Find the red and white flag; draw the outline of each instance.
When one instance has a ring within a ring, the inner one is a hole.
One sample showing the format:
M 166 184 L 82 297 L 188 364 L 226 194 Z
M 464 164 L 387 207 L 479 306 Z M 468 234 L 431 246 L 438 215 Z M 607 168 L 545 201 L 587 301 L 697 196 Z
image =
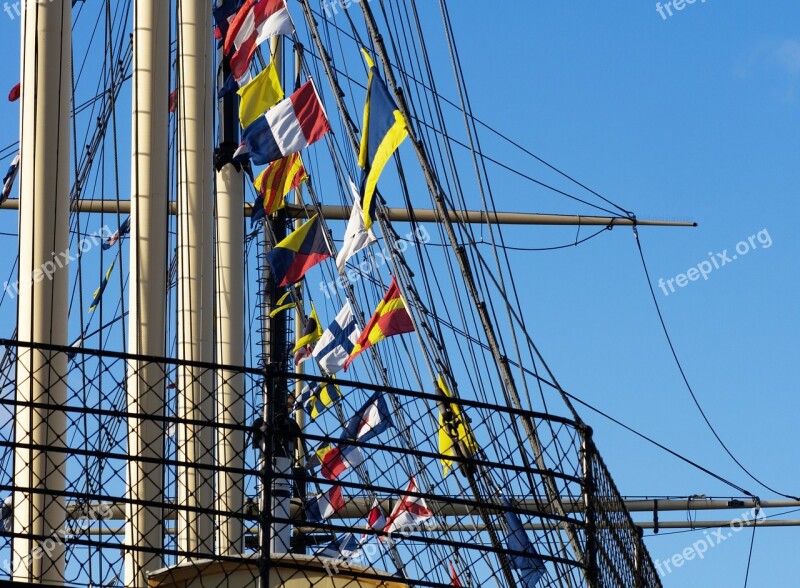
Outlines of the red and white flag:
M 367 528 L 377 531 L 385 531 L 387 520 L 383 510 L 377 500 L 375 500 L 373 506 L 367 516 Z M 368 534 L 362 534 L 362 542 L 368 538 Z M 384 541 L 386 537 L 378 536 L 379 540 Z
M 246 81 L 245 77 L 255 52 L 259 45 L 273 36 L 281 34 L 291 35 L 294 30 L 285 0 L 247 0 L 230 23 L 224 43 L 224 53 L 230 56 L 230 66 L 233 77 L 238 81 L 240 86 Z
M 330 480 L 336 480 L 342 472 L 349 468 L 353 468 L 357 467 L 363 463 L 363 456 L 358 447 L 349 446 L 343 447 L 336 447 L 327 452 L 322 459 L 321 466 L 321 475 Z
M 411 475 L 411 479 L 405 493 L 395 505 L 387 521 L 385 529 L 386 533 L 391 533 L 401 528 L 417 525 L 429 519 L 433 516 L 423 497 L 410 496 L 411 493 L 419 493 L 419 489 L 416 483 L 415 477 Z

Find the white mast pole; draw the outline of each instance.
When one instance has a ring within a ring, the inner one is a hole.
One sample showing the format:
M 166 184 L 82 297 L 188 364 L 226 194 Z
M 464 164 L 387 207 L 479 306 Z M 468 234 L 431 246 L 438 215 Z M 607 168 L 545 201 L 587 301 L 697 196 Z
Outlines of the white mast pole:
M 242 213 L 244 205 L 244 187 L 242 174 L 230 161 L 239 141 L 238 95 L 232 94 L 222 100 L 219 110 L 219 129 L 218 167 L 216 179 L 217 240 L 216 327 L 216 349 L 218 362 L 227 365 L 241 366 L 245 365 L 244 325 L 245 308 L 244 219 Z M 216 396 L 217 421 L 222 425 L 242 426 L 245 421 L 245 378 L 242 372 L 222 371 L 217 375 Z M 218 475 L 217 508 L 221 513 L 242 513 L 244 505 L 244 480 L 241 474 L 220 471 Z M 219 465 L 240 470 L 244 468 L 245 438 L 243 432 L 221 427 L 217 435 L 217 460 Z M 217 543 L 220 555 L 237 555 L 243 552 L 243 523 L 241 519 L 220 514 L 219 518 Z M 230 73 L 230 67 L 222 67 L 222 82 Z
M 20 193 L 25 195 L 20 204 L 20 290 L 18 312 L 19 340 L 35 343 L 67 344 L 67 307 L 68 272 L 56 268 L 53 257 L 68 248 L 68 225 L 70 166 L 70 133 L 69 128 L 71 40 L 71 3 L 64 0 L 45 5 L 26 3 L 23 17 Z M 25 535 L 51 537 L 61 529 L 66 517 L 64 499 L 53 495 L 65 489 L 65 415 L 57 411 L 27 408 L 24 403 L 63 405 L 66 401 L 66 358 L 64 354 L 19 348 L 17 368 L 17 399 L 20 403 L 15 416 L 15 483 L 13 531 Z M 56 541 L 53 549 L 45 551 L 37 547 L 43 539 L 18 537 L 13 540 L 14 566 L 13 578 L 20 581 L 62 583 L 64 576 L 63 543 Z M 35 448 L 19 448 L 20 443 L 55 449 L 51 452 Z M 44 272 L 52 266 L 52 277 Z
M 20 256 L 18 320 L 19 339 L 24 342 L 67 345 L 68 271 L 54 264 L 55 256 L 68 249 L 70 166 L 70 137 L 69 114 L 71 95 L 71 0 L 57 0 L 49 3 L 25 2 L 22 18 L 22 95 L 20 141 L 20 213 L 19 222 Z M 13 532 L 21 535 L 13 539 L 13 579 L 21 582 L 62 584 L 64 580 L 64 542 L 54 539 L 66 521 L 64 498 L 58 494 L 66 488 L 65 414 L 57 410 L 26 407 L 26 402 L 63 406 L 66 402 L 67 358 L 65 354 L 19 347 L 17 366 L 17 405 L 15 417 Z
M 178 149 L 178 356 L 179 360 L 212 362 L 214 358 L 213 329 L 214 325 L 213 208 L 212 128 L 215 80 L 212 71 L 211 3 L 203 0 L 181 0 L 178 4 L 179 96 Z M 211 425 L 213 421 L 213 374 L 209 370 L 193 367 L 179 367 L 177 415 L 179 419 L 208 422 L 210 426 L 182 423 L 177 428 L 177 458 L 180 464 L 177 469 L 178 550 L 186 553 L 180 560 L 192 559 L 192 554 L 214 554 L 214 516 L 208 513 L 214 505 L 213 440 Z
M 168 129 L 170 14 L 169 3 L 162 0 L 137 0 L 134 7 L 133 109 L 131 191 L 131 208 L 129 330 L 129 351 L 135 355 L 165 356 L 168 192 Z M 163 459 L 163 424 L 148 418 L 164 414 L 165 375 L 163 366 L 132 361 L 128 365 L 128 413 L 143 415 L 139 419 L 131 417 L 128 421 L 128 448 L 131 459 L 128 463 L 128 498 L 151 504 L 163 503 L 163 466 L 156 462 L 143 462 L 136 459 Z M 163 548 L 163 510 L 156 506 L 130 504 L 126 505 L 126 544 L 143 550 L 125 550 L 125 584 L 130 587 L 146 585 L 146 573 L 164 565 L 160 553 Z
M 19 238 L 20 246 L 18 325 L 20 341 L 67 345 L 68 271 L 54 264 L 55 256 L 69 248 L 69 222 L 71 55 L 72 3 L 68 0 L 57 0 L 49 3 L 26 2 L 22 18 L 22 84 L 20 190 Z M 66 488 L 65 414 L 58 410 L 28 408 L 24 403 L 38 403 L 64 406 L 67 396 L 67 358 L 65 354 L 19 347 L 17 365 L 17 401 L 15 426 L 13 532 L 22 535 L 13 539 L 13 579 L 24 582 L 61 584 L 64 580 L 64 542 L 53 539 L 63 527 L 66 517 L 64 498 L 57 494 Z M 23 443 L 39 447 L 24 448 Z

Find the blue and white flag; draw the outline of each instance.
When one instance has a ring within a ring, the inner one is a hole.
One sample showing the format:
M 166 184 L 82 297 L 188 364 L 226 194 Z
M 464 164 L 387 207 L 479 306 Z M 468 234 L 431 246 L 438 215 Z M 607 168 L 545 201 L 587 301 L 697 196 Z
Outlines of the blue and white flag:
M 345 506 L 341 486 L 335 484 L 331 489 L 322 494 L 319 494 L 309 500 L 306 504 L 306 511 L 307 517 L 310 522 L 320 522 L 331 517 Z
M 335 374 L 343 368 L 361 334 L 361 330 L 358 327 L 349 302 L 345 305 L 317 343 L 312 354 L 322 368 L 330 374 Z
M 20 160 L 20 152 L 18 152 L 14 158 L 6 174 L 3 179 L 2 191 L 0 194 L 0 205 L 10 196 L 16 176 L 18 172 Z
M 506 510 L 504 514 L 506 522 L 507 545 L 509 550 L 527 553 L 530 556 L 516 555 L 510 555 L 511 567 L 519 572 L 522 581 L 522 585 L 526 588 L 534 588 L 544 576 L 546 572 L 545 564 L 536 552 L 517 514 Z M 508 499 L 504 497 L 503 503 L 505 507 L 512 508 Z
M 361 548 L 361 543 L 352 532 L 345 535 L 341 535 L 328 545 L 316 552 L 317 556 L 343 560 L 355 558 L 359 556 Z
M 376 392 L 367 402 L 348 422 L 345 426 L 342 438 L 365 442 L 375 437 L 383 432 L 391 426 L 393 426 L 383 392 Z

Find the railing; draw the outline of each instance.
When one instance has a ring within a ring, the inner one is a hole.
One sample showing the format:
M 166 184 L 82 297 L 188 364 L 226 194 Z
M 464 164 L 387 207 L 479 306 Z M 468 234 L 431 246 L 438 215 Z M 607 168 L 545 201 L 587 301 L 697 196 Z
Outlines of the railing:
M 481 448 L 473 455 L 460 446 L 445 476 L 439 442 L 439 397 L 431 392 L 391 389 L 340 379 L 336 383 L 340 396 L 300 429 L 288 415 L 294 399 L 281 397 L 288 381 L 302 380 L 309 386 L 332 384 L 323 378 L 280 371 L 196 363 L 108 352 L 0 341 L 6 350 L 0 386 L 0 488 L 4 532 L 0 533 L 0 577 L 74 586 L 150 586 L 197 585 L 256 586 L 261 578 L 268 585 L 324 585 L 329 575 L 353 576 L 356 585 L 451 586 L 454 573 L 463 586 L 522 585 L 525 569 L 544 574 L 538 585 L 661 586 L 650 559 L 586 428 L 565 418 L 462 400 L 458 404 Z M 248 422 L 230 424 L 217 413 L 196 421 L 185 419 L 182 390 L 198 384 L 211 399 L 221 383 L 243 376 Z M 377 394 L 385 399 L 394 425 L 371 439 L 343 437 L 343 425 Z M 386 517 L 403 497 L 417 504 L 410 512 L 430 511 L 430 519 L 388 530 L 369 524 L 369 513 L 377 503 Z M 540 434 L 547 470 L 541 471 L 513 432 L 527 418 Z M 327 446 L 350 455 L 349 468 L 320 457 Z M 332 491 L 342 494 L 331 516 L 320 519 L 316 514 Z M 181 449 L 192 442 L 212 458 L 187 462 Z M 145 389 L 161 401 L 143 408 L 135 399 Z M 544 479 L 562 495 L 561 509 L 548 499 Z M 65 402 L 54 403 L 50 390 L 65 387 Z M 217 496 L 219 487 L 233 488 L 235 495 Z M 568 527 L 579 540 L 578 550 L 567 538 Z M 199 489 L 195 500 L 184 503 L 182 496 Z M 289 468 L 280 466 L 280 455 L 289 456 Z

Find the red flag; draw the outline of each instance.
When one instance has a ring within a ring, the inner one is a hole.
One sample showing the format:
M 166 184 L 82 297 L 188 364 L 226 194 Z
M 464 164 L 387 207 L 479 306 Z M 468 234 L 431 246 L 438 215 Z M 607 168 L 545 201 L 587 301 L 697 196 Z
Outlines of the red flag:
M 449 562 L 450 571 L 451 575 L 451 586 L 456 586 L 461 587 L 462 585 L 458 577 L 455 569 L 452 563 L 453 562 Z
M 178 100 L 177 89 L 171 92 L 169 96 L 169 113 L 174 113 L 177 107 Z
M 21 92 L 21 83 L 17 83 L 11 90 L 8 96 L 8 100 L 11 102 L 15 102 L 20 98 Z

